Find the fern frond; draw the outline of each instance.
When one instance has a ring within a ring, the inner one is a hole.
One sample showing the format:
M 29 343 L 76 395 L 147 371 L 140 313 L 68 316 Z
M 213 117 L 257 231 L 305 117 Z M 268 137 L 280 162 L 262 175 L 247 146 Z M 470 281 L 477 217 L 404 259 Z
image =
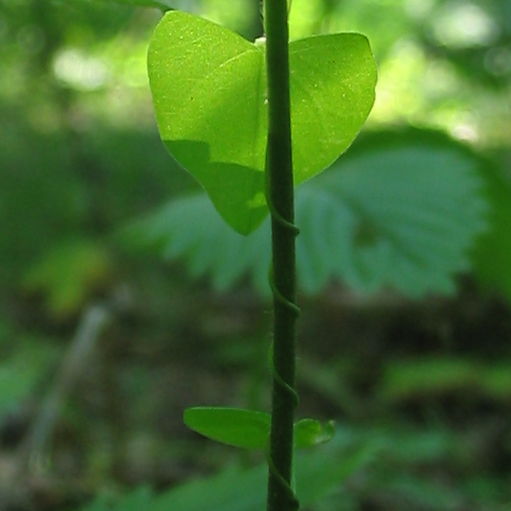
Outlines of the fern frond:
M 483 196 L 483 179 L 478 159 L 458 144 L 440 135 L 426 135 L 422 137 L 412 136 L 383 135 L 379 143 L 359 147 L 353 154 L 341 159 L 320 176 L 298 188 L 296 195 L 296 218 L 302 234 L 297 238 L 297 269 L 299 285 L 305 294 L 319 293 L 332 279 L 338 279 L 356 291 L 370 293 L 384 287 L 393 288 L 410 297 L 420 297 L 427 293 L 452 293 L 455 288 L 455 275 L 471 268 L 470 251 L 477 237 L 486 229 L 488 206 Z M 180 259 L 185 261 L 192 277 L 210 276 L 215 289 L 222 291 L 234 286 L 246 275 L 250 275 L 254 285 L 263 295 L 268 296 L 267 278 L 270 255 L 268 219 L 250 236 L 242 237 L 225 225 L 204 194 L 174 200 L 152 215 L 132 226 L 127 233 L 132 243 L 160 248 L 161 253 L 169 260 Z

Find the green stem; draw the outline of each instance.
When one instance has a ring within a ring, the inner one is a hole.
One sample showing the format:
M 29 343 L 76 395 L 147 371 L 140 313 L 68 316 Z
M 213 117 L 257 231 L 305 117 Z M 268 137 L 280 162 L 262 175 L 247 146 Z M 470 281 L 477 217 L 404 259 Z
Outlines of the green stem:
M 272 216 L 272 261 L 273 273 L 271 277 L 274 294 L 274 320 L 272 370 L 273 374 L 272 417 L 269 452 L 268 511 L 290 511 L 299 507 L 291 489 L 293 458 L 293 434 L 294 412 L 297 402 L 297 395 L 294 389 L 295 381 L 296 322 L 298 309 L 294 303 L 296 291 L 295 260 L 295 238 L 298 230 L 294 227 L 294 196 L 291 143 L 287 0 L 265 0 L 265 20 L 269 119 L 266 173 L 268 183 L 267 200 Z

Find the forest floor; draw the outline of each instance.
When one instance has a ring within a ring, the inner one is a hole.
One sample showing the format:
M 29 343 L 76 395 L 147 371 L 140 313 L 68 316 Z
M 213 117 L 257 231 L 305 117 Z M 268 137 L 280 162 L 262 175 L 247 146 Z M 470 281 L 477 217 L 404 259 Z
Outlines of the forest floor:
M 75 317 L 65 325 L 41 324 L 56 354 L 43 368 L 40 379 L 31 393 L 10 406 L 0 417 L 0 511 L 56 511 L 77 509 L 101 491 L 118 492 L 145 484 L 160 492 L 201 475 L 213 474 L 226 464 L 254 462 L 228 448 L 211 443 L 188 431 L 181 421 L 184 408 L 199 405 L 221 405 L 268 409 L 269 388 L 267 354 L 271 313 L 269 306 L 244 289 L 220 297 L 198 285 L 160 296 L 151 296 L 140 282 L 130 284 L 128 306 L 122 312 L 109 310 L 104 330 L 78 358 L 72 359 L 78 340 L 76 329 L 85 317 Z M 366 442 L 386 445 L 385 455 L 347 485 L 359 511 L 421 510 L 484 511 L 502 510 L 511 497 L 511 437 L 509 417 L 511 406 L 511 311 L 504 301 L 484 294 L 466 282 L 458 297 L 409 301 L 387 292 L 371 298 L 356 297 L 336 285 L 314 300 L 303 299 L 299 338 L 298 381 L 301 399 L 298 415 L 336 421 L 341 428 L 348 428 Z M 37 318 L 37 303 L 19 301 L 14 308 L 33 308 L 32 316 Z M 332 502 L 319 508 L 337 509 Z

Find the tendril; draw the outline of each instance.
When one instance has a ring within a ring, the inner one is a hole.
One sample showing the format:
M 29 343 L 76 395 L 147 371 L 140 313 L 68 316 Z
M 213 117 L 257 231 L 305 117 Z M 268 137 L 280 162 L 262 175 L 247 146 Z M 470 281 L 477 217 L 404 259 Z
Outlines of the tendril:
M 294 223 L 289 221 L 282 216 L 275 206 L 271 196 L 271 191 L 270 178 L 268 173 L 266 170 L 265 175 L 265 195 L 266 201 L 271 215 L 282 227 L 289 229 L 294 236 L 298 236 L 300 230 Z M 292 308 L 297 307 L 292 301 L 282 298 L 281 303 L 287 305 L 291 304 Z M 276 287 L 272 285 L 273 277 L 272 271 L 270 274 L 270 284 L 272 287 L 272 291 Z
M 296 511 L 299 509 L 300 505 L 299 501 L 292 487 L 282 476 L 277 469 L 272 459 L 268 448 L 266 451 L 266 458 L 269 469 L 270 472 L 273 476 L 279 483 L 284 489 L 290 503 L 291 507 L 291 511 Z
M 270 473 L 281 486 L 287 495 L 290 505 L 290 509 L 293 511 L 299 510 L 299 502 L 297 498 L 292 485 L 284 478 L 275 465 L 268 446 L 266 453 L 267 461 Z M 276 222 L 289 231 L 294 236 L 299 235 L 299 228 L 293 223 L 282 216 L 275 206 L 272 199 L 270 191 L 270 180 L 267 172 L 265 177 L 266 199 L 269 210 L 272 217 Z M 278 385 L 288 393 L 292 397 L 294 409 L 298 406 L 299 398 L 297 391 L 294 387 L 284 380 L 277 370 L 274 363 L 273 346 L 273 341 L 270 346 L 269 355 L 269 366 L 274 383 Z M 297 316 L 300 314 L 300 309 L 296 303 L 282 292 L 275 283 L 273 265 L 270 265 L 269 274 L 269 282 L 275 301 L 281 304 Z
M 268 441 L 268 446 L 266 450 L 266 459 L 270 472 L 282 487 L 290 503 L 290 511 L 297 511 L 300 506 L 299 501 L 292 486 L 281 474 L 278 470 L 271 456 L 270 450 Z M 276 369 L 274 364 L 273 349 L 273 343 L 272 341 L 269 351 L 269 366 L 273 380 L 290 394 L 293 400 L 293 407 L 296 408 L 299 402 L 299 397 L 297 391 L 283 379 Z M 292 306 L 293 310 L 298 314 L 300 310 L 296 304 L 289 302 Z M 272 283 L 272 273 L 270 270 L 270 283 Z M 275 289 L 274 285 L 271 289 Z
M 269 366 L 273 379 L 293 397 L 293 405 L 296 409 L 299 403 L 299 397 L 297 391 L 290 385 L 285 381 L 277 371 L 274 364 L 273 353 L 273 342 L 270 346 L 269 355 L 268 360 L 269 358 Z M 299 308 L 295 306 L 298 311 L 299 311 Z

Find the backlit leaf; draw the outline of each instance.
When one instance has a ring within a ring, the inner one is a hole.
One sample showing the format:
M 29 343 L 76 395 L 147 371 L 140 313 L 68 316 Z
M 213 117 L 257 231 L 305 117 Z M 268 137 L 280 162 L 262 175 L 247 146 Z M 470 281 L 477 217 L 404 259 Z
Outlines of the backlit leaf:
M 225 221 L 240 233 L 247 234 L 257 228 L 267 214 L 264 190 L 264 173 L 267 132 L 266 72 L 264 46 L 251 43 L 232 31 L 198 17 L 182 12 L 174 11 L 166 14 L 156 28 L 148 53 L 148 70 L 155 111 L 161 138 L 174 158 L 200 182 Z M 290 44 L 290 83 L 295 184 L 299 184 L 324 170 L 349 146 L 359 131 L 373 104 L 376 69 L 367 39 L 359 34 L 334 34 L 295 41 Z

